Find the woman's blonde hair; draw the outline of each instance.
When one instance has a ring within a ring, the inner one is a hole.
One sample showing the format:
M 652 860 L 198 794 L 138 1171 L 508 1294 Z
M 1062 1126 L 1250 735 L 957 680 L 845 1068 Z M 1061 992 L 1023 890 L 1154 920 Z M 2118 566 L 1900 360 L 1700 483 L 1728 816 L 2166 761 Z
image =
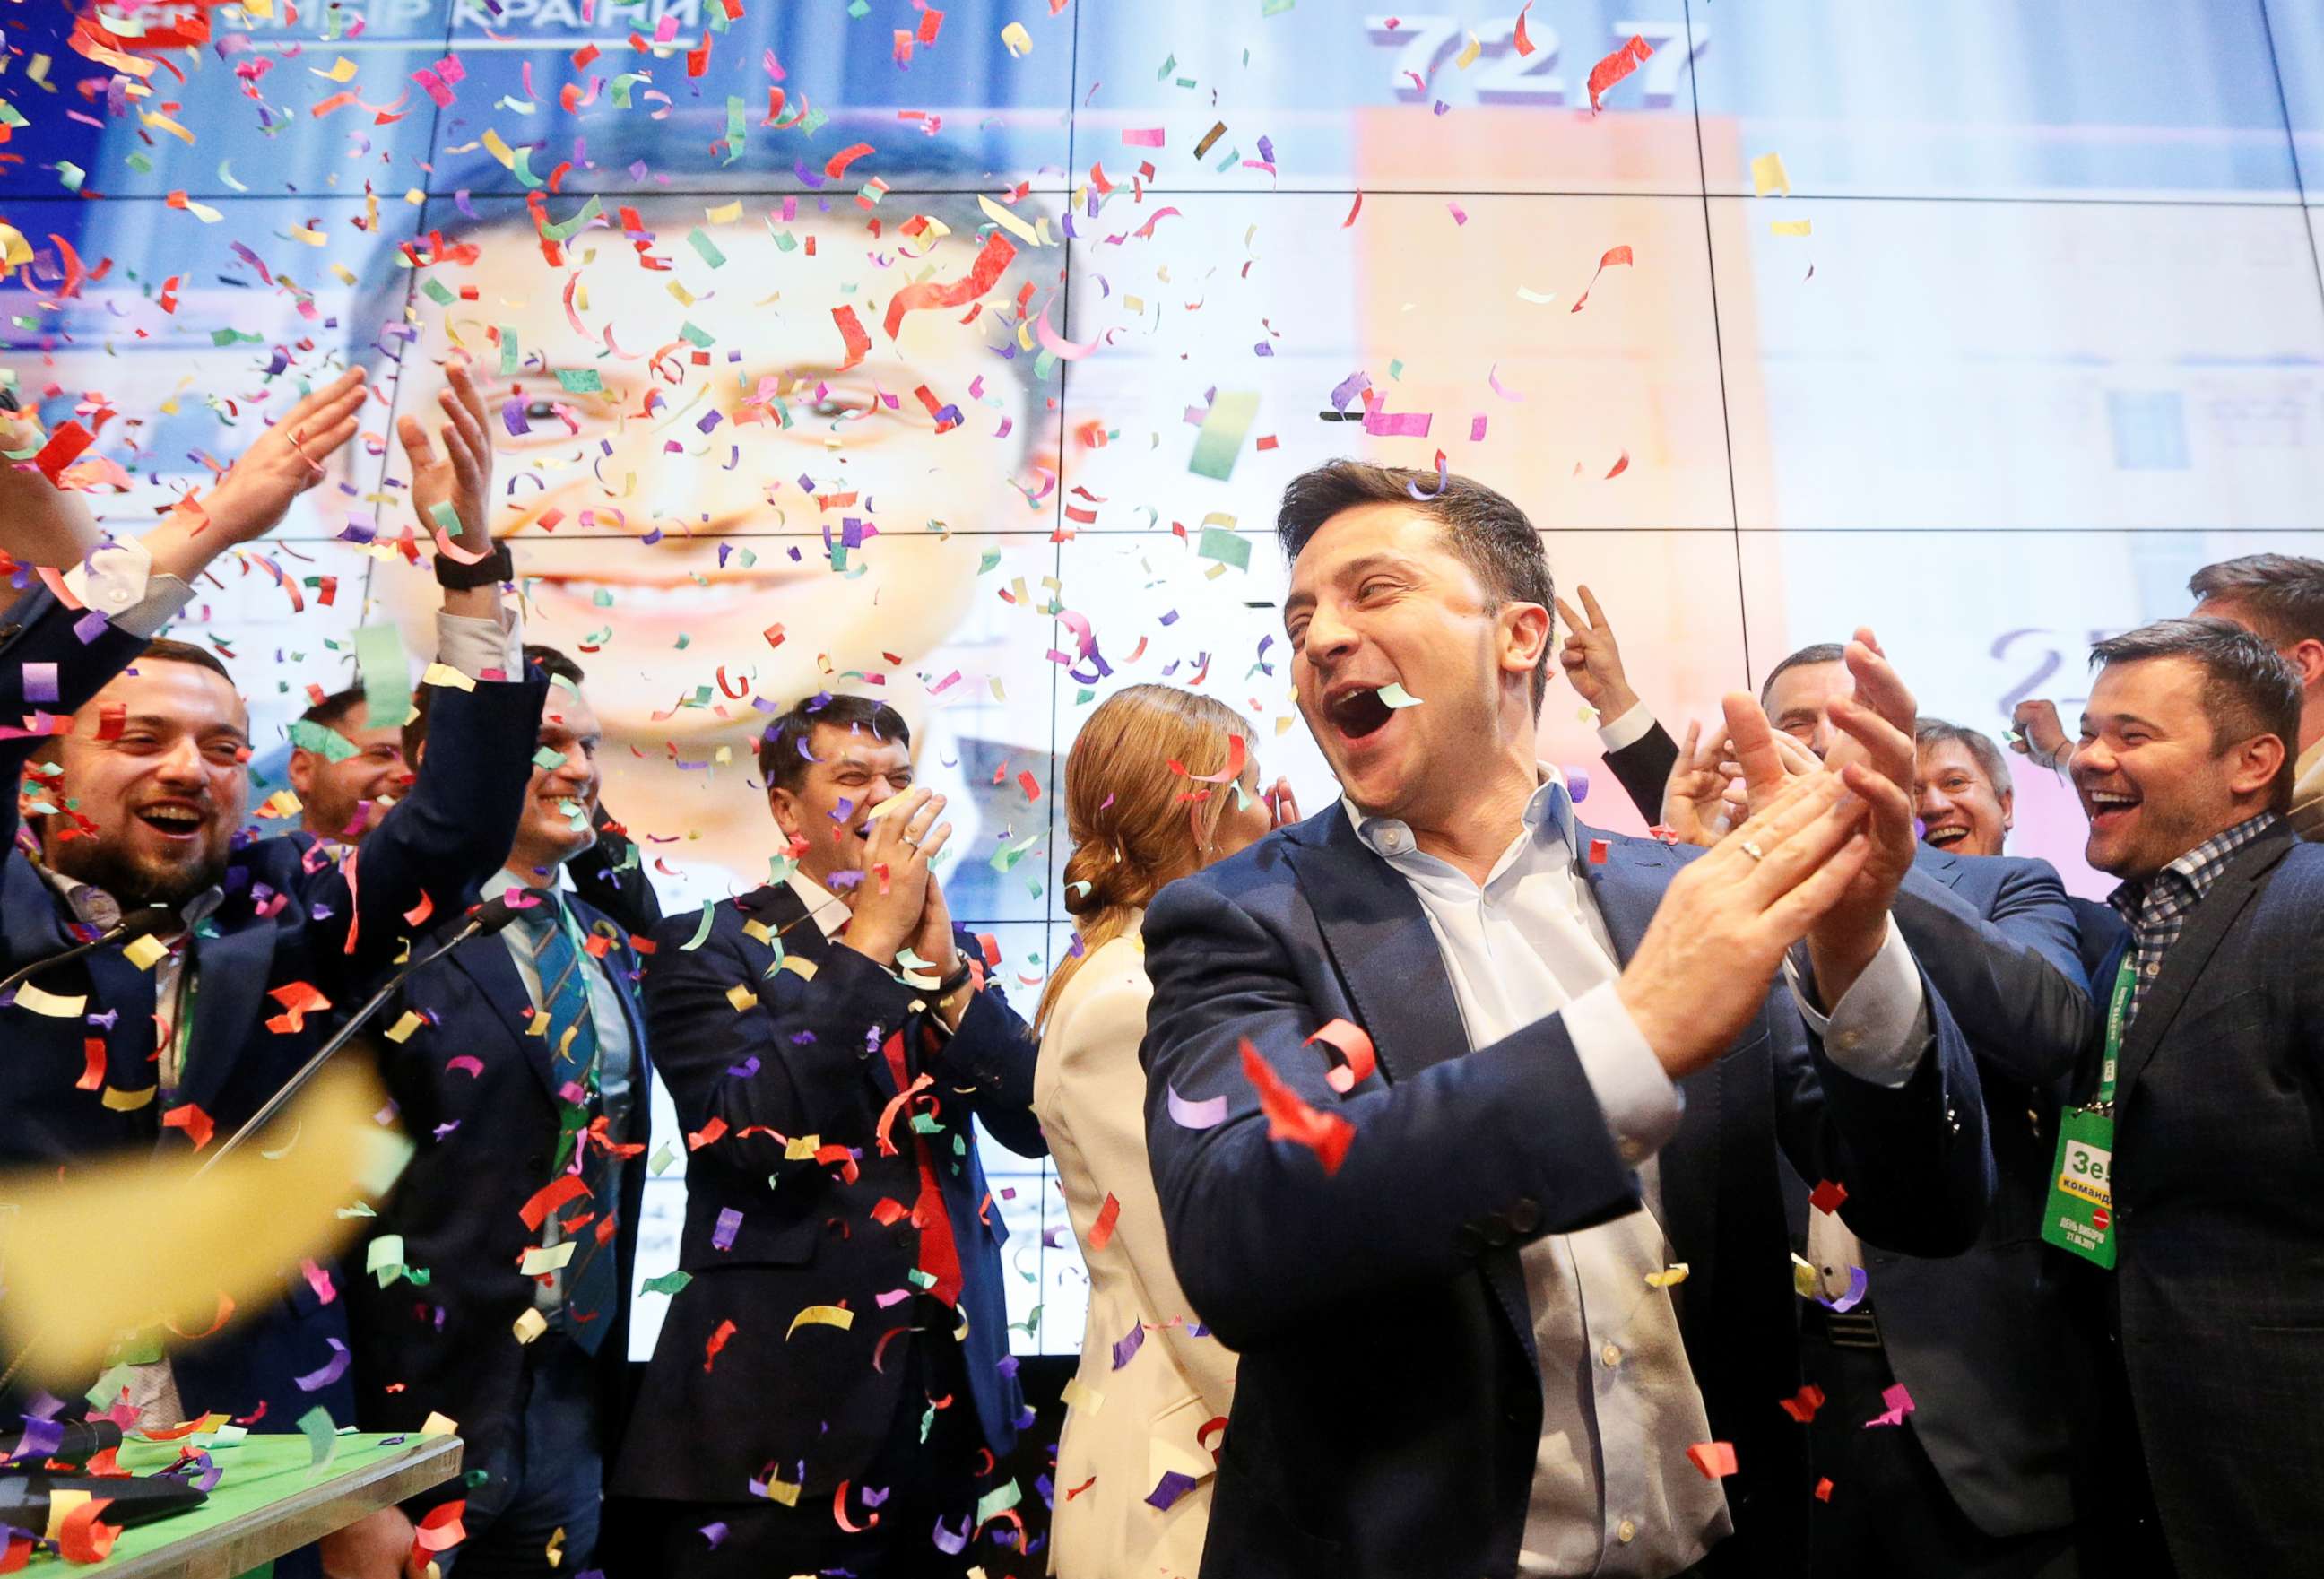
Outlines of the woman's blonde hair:
M 1220 774 L 1232 761 L 1238 737 L 1247 751 L 1254 743 L 1245 720 L 1220 701 L 1174 687 L 1141 683 L 1127 688 L 1100 705 L 1083 724 L 1069 751 L 1064 775 L 1067 832 L 1075 847 L 1065 865 L 1063 903 L 1075 919 L 1082 948 L 1053 968 L 1036 1014 L 1036 1033 L 1044 1029 L 1063 989 L 1089 956 L 1125 931 L 1131 916 L 1171 880 L 1199 868 L 1236 790 L 1228 784 L 1201 784 L 1171 770 L 1174 760 L 1190 775 Z

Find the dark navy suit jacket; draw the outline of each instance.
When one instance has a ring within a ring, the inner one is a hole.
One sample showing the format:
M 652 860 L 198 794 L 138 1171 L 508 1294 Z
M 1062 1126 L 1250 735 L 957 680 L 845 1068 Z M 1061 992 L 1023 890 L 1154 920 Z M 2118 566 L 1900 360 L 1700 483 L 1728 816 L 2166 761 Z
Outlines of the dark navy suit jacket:
M 2281 823 L 2233 856 L 2168 952 L 2126 1036 L 2118 1072 L 2113 1178 L 2118 1251 L 2112 1277 L 2075 1260 L 2098 1322 L 2109 1304 L 2163 1536 L 2183 1579 L 2236 1579 L 2315 1573 L 2324 1540 L 2324 846 L 2301 843 Z M 2126 1444 L 2119 1438 L 2088 1442 L 2091 1481 L 2117 1482 Z M 2086 1100 L 2096 1087 L 2098 1040 L 2092 1041 L 2074 1095 Z
M 896 1034 L 921 1043 L 918 1067 L 933 1077 L 942 1131 L 928 1137 L 964 1280 L 957 1314 L 970 1405 L 996 1458 L 1012 1447 L 1022 1403 L 1009 1351 L 1001 1247 L 1008 1232 L 979 1162 L 969 1115 L 1019 1156 L 1047 1154 L 1030 1104 L 1037 1043 L 994 984 L 979 991 L 950 1038 L 932 1030 L 933 1004 L 860 953 L 826 939 L 793 890 L 779 883 L 712 907 L 706 933 L 699 912 L 671 918 L 656 929 L 645 982 L 649 1029 L 689 1149 L 687 1213 L 678 1265 L 692 1279 L 672 1297 L 611 1486 L 619 1495 L 710 1502 L 746 1502 L 754 1476 L 804 1485 L 801 1506 L 858 1473 L 887 1439 L 897 1416 L 908 1345 L 921 1339 L 908 1301 L 883 1306 L 920 1263 L 920 1230 L 882 1203 L 908 1211 L 920 1192 L 913 1135 L 900 1113 L 893 1122 L 893 1156 L 881 1153 L 881 1117 L 899 1094 L 883 1047 Z M 791 1325 L 807 1307 L 846 1305 L 851 1325 Z M 959 935 L 963 957 L 981 957 L 973 937 Z M 777 940 L 786 956 L 812 969 L 778 965 Z
M 199 1107 L 221 1138 L 254 1113 L 329 1034 L 337 1016 L 309 1011 L 302 1029 L 276 1032 L 263 1023 L 282 1011 L 270 991 L 306 982 L 344 1010 L 359 1002 L 367 979 L 401 952 L 407 914 L 427 899 L 439 916 L 461 908 L 505 856 L 521 805 L 544 685 L 528 680 L 444 689 L 436 699 L 429 769 L 362 847 L 355 887 L 305 838 L 274 837 L 244 844 L 234 853 L 225 879 L 226 902 L 194 937 L 196 1004 L 180 1102 Z M 189 1131 L 162 1126 L 152 1035 L 153 978 L 111 946 L 35 978 L 51 993 L 88 995 L 93 1014 L 88 1023 L 0 1008 L 0 1166 L 49 1169 L 124 1150 L 182 1152 Z M 317 1402 L 353 1424 L 352 1390 L 345 1379 L 309 1392 L 292 1379 L 325 1367 L 348 1334 L 343 1300 L 326 1302 L 290 1268 L 286 1298 L 250 1309 L 216 1337 L 171 1348 L 171 1364 L 185 1408 L 262 1416 L 255 1429 L 288 1431 Z M 15 726 L 32 710 L 23 696 L 22 664 L 58 663 L 59 713 L 81 706 L 143 650 L 143 640 L 106 628 L 88 644 L 73 633 L 75 616 L 43 591 L 22 599 L 0 618 L 0 721 Z M 17 780 L 38 739 L 0 740 L 0 974 L 73 943 L 61 898 L 14 845 Z M 103 1042 L 100 1086 L 85 1089 L 86 1039 Z
M 1962 1513 L 1983 1532 L 1998 1537 L 2062 1527 L 2073 1520 L 2071 1420 L 2087 1396 L 2089 1335 L 2067 1317 L 2059 1267 L 2039 1241 L 2059 1103 L 2081 1049 L 2097 1028 L 2078 912 L 2053 868 L 2042 860 L 1953 855 L 1923 845 L 1893 909 L 1900 928 L 1969 1042 L 1980 1067 L 1997 1171 L 1997 1193 L 1978 1243 L 1960 1257 L 1933 1260 L 1868 1247 L 1870 1295 L 1891 1368 L 1916 1400 L 1909 1423 Z M 1655 820 L 1678 748 L 1659 725 L 1606 760 L 1648 821 Z
M 528 1033 L 532 1002 L 503 936 L 474 938 L 413 974 L 375 1022 L 383 1030 L 413 1010 L 429 1020 L 401 1043 L 373 1038 L 380 1069 L 416 1150 L 366 1235 L 401 1234 L 405 1263 L 428 1272 L 424 1288 L 401 1278 L 383 1289 L 374 1277 L 351 1272 L 347 1303 L 355 1337 L 357 1420 L 370 1431 L 417 1430 L 435 1410 L 458 1421 L 470 1469 L 483 1464 L 520 1422 L 523 1350 L 512 1325 L 534 1302 L 537 1285 L 518 1264 L 540 1234 L 521 1218 L 523 1207 L 550 1180 L 561 1122 L 549 1038 Z M 616 1200 L 559 1206 L 556 1214 L 567 1223 L 591 1212 L 584 1234 L 611 1216 L 620 1299 L 598 1352 L 601 1447 L 610 1464 L 626 1395 L 629 1298 L 647 1158 L 641 1152 L 624 1162 Z M 650 1058 L 637 983 L 641 965 L 624 928 L 583 900 L 565 896 L 584 931 L 606 940 L 605 954 L 584 966 L 611 973 L 631 1050 L 629 1109 L 613 1140 L 642 1147 L 649 1129 Z M 456 917 L 416 942 L 423 954 L 457 928 Z M 456 1482 L 420 1499 L 432 1503 L 459 1493 Z
M 1149 1147 L 1175 1268 L 1196 1312 L 1242 1358 L 1214 1496 L 1203 1572 L 1212 1577 L 1511 1574 L 1517 1557 L 1543 1421 L 1519 1245 L 1638 1210 L 1641 1187 L 1618 1150 L 1558 1016 L 1472 1050 L 1427 917 L 1402 877 L 1362 844 L 1337 802 L 1323 813 L 1163 891 L 1143 925 L 1153 998 L 1144 1045 Z M 1795 1314 L 1779 1179 L 1778 1142 L 1803 1173 L 1847 1185 L 1846 1221 L 1868 1240 L 1941 1255 L 1964 1250 L 1978 1233 L 1992 1176 L 1975 1067 L 1939 996 L 1928 993 L 1935 1048 L 1902 1088 L 1879 1088 L 1837 1070 L 1813 1047 L 1787 990 L 1775 990 L 1724 1060 L 1686 1081 L 1683 1127 L 1659 1157 L 1663 1227 L 1692 1273 L 1679 1292 L 1682 1329 L 1715 1437 L 1735 1444 L 1740 1473 L 1726 1482 L 1738 1532 L 1712 1556 L 1738 1571 L 1796 1563 L 1808 1496 L 1803 1435 L 1774 1405 L 1799 1387 Z M 1620 959 L 1633 954 L 1670 879 L 1694 851 L 1582 828 L 1606 854 L 1583 870 Z M 1335 1177 L 1305 1148 L 1274 1141 L 1239 1052 L 1246 1039 L 1306 1103 L 1350 1120 L 1356 1131 Z M 1340 1095 L 1306 1036 L 1334 1017 L 1363 1026 L 1378 1049 L 1378 1075 Z M 1170 1092 L 1189 1102 L 1226 1101 L 1224 1122 L 1194 1129 L 1170 1113 Z

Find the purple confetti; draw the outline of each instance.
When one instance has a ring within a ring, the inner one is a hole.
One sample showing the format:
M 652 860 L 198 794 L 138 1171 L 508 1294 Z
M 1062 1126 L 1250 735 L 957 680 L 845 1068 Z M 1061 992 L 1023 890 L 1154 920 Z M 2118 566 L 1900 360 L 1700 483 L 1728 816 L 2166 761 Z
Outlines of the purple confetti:
M 1587 769 L 1578 766 L 1567 766 L 1563 770 L 1570 798 L 1573 803 L 1578 804 L 1587 799 L 1590 789 L 1590 778 Z
M 1160 1510 L 1167 1510 L 1198 1483 L 1194 1478 L 1175 1470 L 1164 1473 L 1154 1490 L 1143 1501 Z
M 711 1549 L 716 1549 L 728 1534 L 729 1527 L 724 1521 L 717 1521 L 701 1528 L 699 1532 L 706 1538 Z
M 36 1463 L 44 1460 L 61 1445 L 65 1428 L 60 1422 L 29 1418 L 11 1461 L 28 1461 Z
M 1113 1371 L 1120 1371 L 1142 1347 L 1147 1331 L 1142 1323 L 1134 1323 L 1130 1332 L 1111 1345 Z
M 1227 1114 L 1227 1101 L 1223 1095 L 1198 1102 L 1190 1101 L 1183 1097 L 1172 1087 L 1166 1087 L 1168 1109 L 1173 1121 L 1184 1128 L 1199 1131 L 1215 1127 L 1225 1121 Z
M 742 1064 L 729 1067 L 726 1072 L 729 1076 L 746 1079 L 754 1076 L 761 1067 L 761 1059 L 753 1054 Z
M 54 662 L 25 662 L 21 665 L 23 690 L 25 698 L 32 701 L 51 703 L 59 700 L 59 665 Z
M 742 1211 L 729 1207 L 722 1209 L 718 1216 L 712 1238 L 713 1246 L 723 1251 L 731 1249 L 743 1217 Z
M 1836 1299 L 1828 1299 L 1819 1295 L 1816 1301 L 1837 1313 L 1844 1313 L 1852 1309 L 1865 1298 L 1868 1286 L 1868 1275 L 1865 1268 L 1852 1265 L 1849 1270 L 1849 1288 L 1847 1293 Z
M 947 1528 L 942 1517 L 936 1521 L 931 1539 L 937 1549 L 947 1556 L 957 1556 L 965 1548 L 973 1517 L 964 1514 L 961 1531 L 956 1535 Z
M 351 1353 L 344 1343 L 334 1337 L 326 1340 L 335 1352 L 332 1359 L 323 1367 L 314 1371 L 294 1378 L 297 1386 L 302 1390 L 310 1392 L 336 1383 L 346 1371 L 351 1362 Z

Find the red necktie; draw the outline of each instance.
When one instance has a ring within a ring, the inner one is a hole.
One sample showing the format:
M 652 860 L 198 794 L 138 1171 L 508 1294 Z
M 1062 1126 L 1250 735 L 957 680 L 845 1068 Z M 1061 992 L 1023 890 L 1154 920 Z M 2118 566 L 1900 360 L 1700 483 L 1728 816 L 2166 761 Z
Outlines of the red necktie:
M 911 1130 L 920 1183 L 919 1194 L 909 1215 L 920 1233 L 921 1270 L 936 1279 L 929 1293 L 955 1308 L 962 1286 L 962 1273 L 955 1239 L 944 1202 L 928 1136 L 916 1127 Z M 887 1039 L 882 1049 L 899 1092 L 908 1090 L 913 1081 L 905 1058 L 903 1033 L 899 1031 Z

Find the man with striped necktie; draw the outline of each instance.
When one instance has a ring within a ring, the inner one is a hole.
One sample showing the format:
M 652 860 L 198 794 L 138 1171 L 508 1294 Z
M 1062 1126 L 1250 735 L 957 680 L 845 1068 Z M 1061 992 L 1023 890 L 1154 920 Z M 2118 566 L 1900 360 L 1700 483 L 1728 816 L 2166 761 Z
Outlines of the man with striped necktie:
M 350 1300 L 359 1416 L 367 1430 L 418 1429 L 434 1413 L 455 1419 L 466 1445 L 466 1543 L 438 1556 L 464 1578 L 578 1572 L 594 1565 L 602 1474 L 617 1435 L 650 1083 L 643 1024 L 637 1002 L 638 959 L 624 926 L 559 883 L 565 863 L 591 846 L 599 789 L 599 722 L 579 688 L 583 671 L 560 651 L 534 645 L 525 658 L 551 678 L 524 815 L 504 869 L 484 888 L 487 897 L 516 891 L 520 918 L 498 935 L 475 937 L 415 974 L 380 1017 L 379 1065 L 419 1152 L 379 1211 Z M 425 749 L 425 712 L 407 726 L 405 751 L 416 762 Z M 456 1483 L 407 1506 L 415 1518 L 459 1492 Z

